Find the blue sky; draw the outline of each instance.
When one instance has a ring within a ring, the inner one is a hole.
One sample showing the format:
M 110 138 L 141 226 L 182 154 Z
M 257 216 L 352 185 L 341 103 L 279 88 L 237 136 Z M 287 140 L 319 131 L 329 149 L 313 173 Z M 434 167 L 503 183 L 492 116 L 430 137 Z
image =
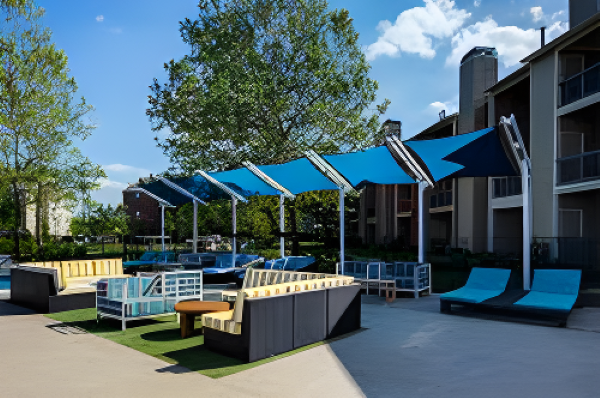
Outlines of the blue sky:
M 97 127 L 91 138 L 79 144 L 84 154 L 104 167 L 108 177 L 94 197 L 99 202 L 116 204 L 121 201 L 121 189 L 141 176 L 160 173 L 170 166 L 169 161 L 157 147 L 145 112 L 150 85 L 155 77 L 164 82 L 163 63 L 182 57 L 187 51 L 178 31 L 178 22 L 184 18 L 194 18 L 197 14 L 197 1 L 115 0 L 92 1 L 70 0 L 38 0 L 38 4 L 47 10 L 43 23 L 53 31 L 53 41 L 69 56 L 69 67 L 79 86 L 79 93 L 96 109 L 90 117 Z M 371 77 L 379 81 L 378 103 L 387 97 L 392 103 L 382 120 L 389 118 L 403 121 L 403 137 L 413 136 L 438 120 L 438 112 L 444 108 L 449 114 L 458 110 L 458 64 L 461 57 L 474 46 L 495 46 L 499 53 L 499 77 L 504 77 L 519 67 L 519 60 L 540 47 L 539 26 L 546 26 L 549 39 L 555 38 L 568 28 L 568 0 L 329 0 L 330 8 L 347 8 L 360 35 L 360 42 L 372 66 Z

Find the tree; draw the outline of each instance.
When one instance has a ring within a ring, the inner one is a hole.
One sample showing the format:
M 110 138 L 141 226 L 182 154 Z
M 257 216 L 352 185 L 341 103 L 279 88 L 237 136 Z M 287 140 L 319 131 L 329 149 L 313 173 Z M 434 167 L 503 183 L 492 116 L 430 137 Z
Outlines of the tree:
M 81 217 L 72 217 L 70 229 L 73 235 L 96 236 L 102 236 L 102 252 L 104 255 L 104 240 L 103 236 L 108 235 L 116 235 L 122 238 L 130 232 L 130 218 L 126 213 L 124 206 L 120 204 L 115 207 L 111 205 L 104 207 L 104 205 L 95 203 L 95 206 L 85 219 Z
M 0 7 L 0 110 L 0 184 L 10 187 L 14 204 L 13 231 L 21 230 L 22 209 L 31 201 L 38 204 L 52 192 L 54 198 L 59 200 L 72 195 L 74 187 L 68 184 L 73 178 L 69 173 L 91 162 L 80 153 L 74 145 L 73 139 L 85 139 L 95 127 L 83 118 L 93 109 L 81 98 L 78 102 L 74 97 L 78 88 L 75 81 L 69 74 L 66 55 L 51 43 L 51 32 L 39 23 L 44 10 L 35 6 L 32 0 L 0 0 Z M 95 178 L 104 174 L 98 167 L 93 167 L 94 173 L 90 177 Z M 15 233 L 15 253 L 19 253 L 19 234 Z M 38 221 L 38 237 L 41 228 Z
M 380 136 L 378 116 L 387 109 L 388 99 L 372 110 L 368 108 L 376 99 L 377 82 L 368 77 L 369 65 L 362 51 L 348 11 L 344 9 L 329 11 L 325 0 L 202 0 L 199 4 L 199 17 L 194 21 L 187 19 L 180 23 L 182 38 L 190 47 L 190 54 L 178 61 L 172 60 L 164 66 L 169 80 L 163 84 L 154 79 L 147 112 L 155 131 L 169 131 L 168 138 L 156 141 L 175 165 L 185 173 L 198 169 L 229 169 L 237 167 L 245 160 L 259 163 L 283 161 L 299 157 L 309 148 L 319 152 L 340 152 L 371 146 Z

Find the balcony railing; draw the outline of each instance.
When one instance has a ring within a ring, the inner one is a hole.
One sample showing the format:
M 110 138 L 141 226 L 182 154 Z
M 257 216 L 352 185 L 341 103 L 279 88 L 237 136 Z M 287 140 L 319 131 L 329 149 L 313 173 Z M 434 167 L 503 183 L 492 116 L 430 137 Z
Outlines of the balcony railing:
M 448 191 L 444 192 L 434 193 L 430 196 L 430 208 L 434 208 L 447 206 L 452 205 L 452 191 Z
M 567 79 L 559 84 L 560 107 L 566 105 L 593 94 L 600 92 L 600 63 L 599 63 Z
M 522 181 L 520 176 L 511 176 L 509 177 L 495 177 L 492 179 L 493 189 L 492 195 L 493 199 L 523 194 L 522 193 Z
M 600 151 L 595 151 L 593 152 L 588 152 L 568 157 L 557 159 L 557 185 L 563 185 L 596 180 L 600 179 Z

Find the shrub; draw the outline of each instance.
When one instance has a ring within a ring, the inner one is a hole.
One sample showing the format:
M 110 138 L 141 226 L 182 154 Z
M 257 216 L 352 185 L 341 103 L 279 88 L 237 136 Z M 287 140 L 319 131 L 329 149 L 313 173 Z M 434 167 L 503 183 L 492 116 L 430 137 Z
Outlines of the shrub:
M 12 255 L 14 250 L 14 241 L 12 238 L 6 237 L 2 237 L 4 238 L 0 238 L 0 254 L 3 254 Z

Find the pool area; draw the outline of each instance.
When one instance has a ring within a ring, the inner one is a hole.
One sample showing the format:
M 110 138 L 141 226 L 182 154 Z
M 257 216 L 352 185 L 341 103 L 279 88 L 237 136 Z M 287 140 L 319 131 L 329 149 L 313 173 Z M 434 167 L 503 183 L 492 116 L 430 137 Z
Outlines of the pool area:
M 10 275 L 0 275 L 0 290 L 10 290 Z

